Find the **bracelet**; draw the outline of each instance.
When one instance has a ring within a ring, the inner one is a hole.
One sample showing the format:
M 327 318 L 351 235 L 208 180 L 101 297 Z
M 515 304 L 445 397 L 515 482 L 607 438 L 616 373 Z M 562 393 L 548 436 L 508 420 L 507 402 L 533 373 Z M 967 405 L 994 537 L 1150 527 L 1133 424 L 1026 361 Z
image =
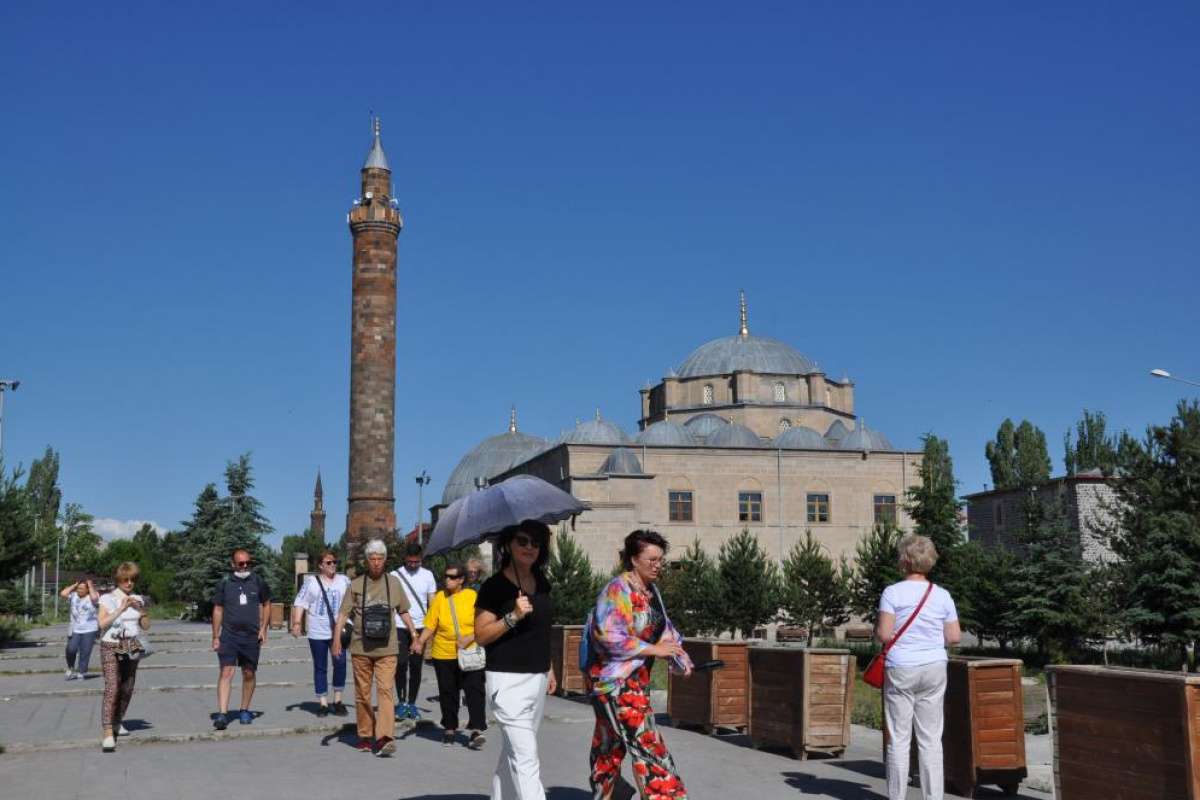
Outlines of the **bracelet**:
M 513 613 L 509 612 L 503 616 L 502 620 L 508 629 L 512 629 L 516 626 L 517 622 Z

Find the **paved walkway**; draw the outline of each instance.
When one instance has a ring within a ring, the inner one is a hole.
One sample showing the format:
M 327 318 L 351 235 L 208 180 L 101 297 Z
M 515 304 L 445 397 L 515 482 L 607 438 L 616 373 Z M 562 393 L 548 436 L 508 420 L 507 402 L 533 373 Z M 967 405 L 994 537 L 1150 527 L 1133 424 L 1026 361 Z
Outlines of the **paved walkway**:
M 0 783 L 5 795 L 100 800 L 136 797 L 204 799 L 233 791 L 249 800 L 324 795 L 334 783 L 338 797 L 485 800 L 499 749 L 495 731 L 482 753 L 440 746 L 440 730 L 430 723 L 405 730 L 393 759 L 375 759 L 353 751 L 353 720 L 315 717 L 307 643 L 274 630 L 264 652 L 253 709 L 258 714 L 253 724 L 214 732 L 209 719 L 215 708 L 216 659 L 207 646 L 210 630 L 198 624 L 159 622 L 152 637 L 159 650 L 140 667 L 137 688 L 126 722 L 133 735 L 120 739 L 116 754 L 102 754 L 99 748 L 100 679 L 97 647 L 89 680 L 64 682 L 62 656 L 63 626 L 31 632 L 22 646 L 0 650 L 0 765 Z M 693 798 L 885 798 L 879 732 L 854 726 L 852 745 L 843 758 L 801 761 L 780 754 L 753 750 L 742 736 L 708 737 L 692 731 L 668 729 L 665 734 Z M 549 698 L 540 740 L 544 778 L 551 800 L 587 800 L 587 754 L 593 719 L 589 706 L 576 700 Z M 1019 797 L 1044 800 L 1052 795 L 1030 787 L 1048 787 L 1048 749 L 1044 737 L 1027 737 L 1032 776 Z M 425 716 L 436 717 L 435 680 L 428 668 L 423 686 Z M 1001 796 L 984 788 L 978 797 Z M 921 796 L 914 786 L 908 797 Z

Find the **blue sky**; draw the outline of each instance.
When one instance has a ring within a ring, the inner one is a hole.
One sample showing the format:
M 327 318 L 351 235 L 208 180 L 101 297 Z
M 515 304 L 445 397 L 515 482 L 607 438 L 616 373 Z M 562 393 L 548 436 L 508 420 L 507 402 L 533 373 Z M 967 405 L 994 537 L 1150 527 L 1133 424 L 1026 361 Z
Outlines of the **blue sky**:
M 1029 418 L 1045 430 L 1059 472 L 1062 434 L 1086 406 L 1135 431 L 1168 418 L 1187 387 L 1147 377 L 1157 365 L 1196 378 L 1200 160 L 1200 9 L 1193 3 L 990 6 L 826 3 L 609 5 L 517 4 L 208 4 L 188 10 L 150 4 L 12 4 L 0 13 L 0 159 L 0 375 L 24 381 L 4 406 L 7 462 L 30 462 L 48 443 L 61 451 L 64 494 L 117 530 L 130 519 L 177 526 L 206 482 L 219 479 L 226 460 L 251 450 L 261 499 L 280 534 L 304 528 L 316 469 L 324 473 L 331 539 L 345 524 L 350 242 L 345 220 L 369 143 L 368 110 L 379 113 L 406 227 L 400 238 L 397 436 L 397 517 L 412 524 L 417 472 L 432 474 L 426 506 L 464 451 L 503 428 L 515 402 L 525 431 L 551 436 L 597 409 L 632 430 L 639 411 L 637 391 L 707 340 L 736 332 L 738 288 L 748 292 L 751 332 L 787 340 L 835 375 L 855 378 L 859 412 L 900 446 L 915 447 L 926 430 L 949 438 L 964 493 L 989 481 L 982 447 L 1004 417 Z

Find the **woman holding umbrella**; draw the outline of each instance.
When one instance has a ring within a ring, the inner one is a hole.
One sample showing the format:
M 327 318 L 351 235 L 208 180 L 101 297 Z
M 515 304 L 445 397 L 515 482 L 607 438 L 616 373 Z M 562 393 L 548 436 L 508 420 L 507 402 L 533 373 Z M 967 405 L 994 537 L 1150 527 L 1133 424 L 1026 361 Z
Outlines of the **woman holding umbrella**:
M 542 719 L 546 694 L 555 692 L 556 682 L 550 667 L 550 643 L 554 606 L 543 570 L 549 556 L 550 528 L 544 523 L 528 519 L 500 531 L 496 539 L 502 568 L 482 585 L 476 601 L 475 638 L 487 650 L 486 691 L 502 734 L 503 747 L 492 783 L 491 800 L 545 800 L 545 791 L 541 781 L 536 735 Z

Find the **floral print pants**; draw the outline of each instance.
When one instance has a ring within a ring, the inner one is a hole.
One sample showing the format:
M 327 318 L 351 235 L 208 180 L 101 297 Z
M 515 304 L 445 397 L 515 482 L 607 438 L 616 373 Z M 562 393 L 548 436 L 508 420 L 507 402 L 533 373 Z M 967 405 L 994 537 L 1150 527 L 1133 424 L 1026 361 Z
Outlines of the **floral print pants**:
M 641 797 L 645 800 L 686 800 L 687 794 L 674 763 L 656 726 L 649 700 L 649 668 L 644 666 L 627 679 L 620 691 L 593 696 L 592 703 L 596 719 L 590 757 L 591 768 L 590 783 L 594 800 L 608 800 L 611 796 L 627 752 L 631 755 L 633 771 Z

